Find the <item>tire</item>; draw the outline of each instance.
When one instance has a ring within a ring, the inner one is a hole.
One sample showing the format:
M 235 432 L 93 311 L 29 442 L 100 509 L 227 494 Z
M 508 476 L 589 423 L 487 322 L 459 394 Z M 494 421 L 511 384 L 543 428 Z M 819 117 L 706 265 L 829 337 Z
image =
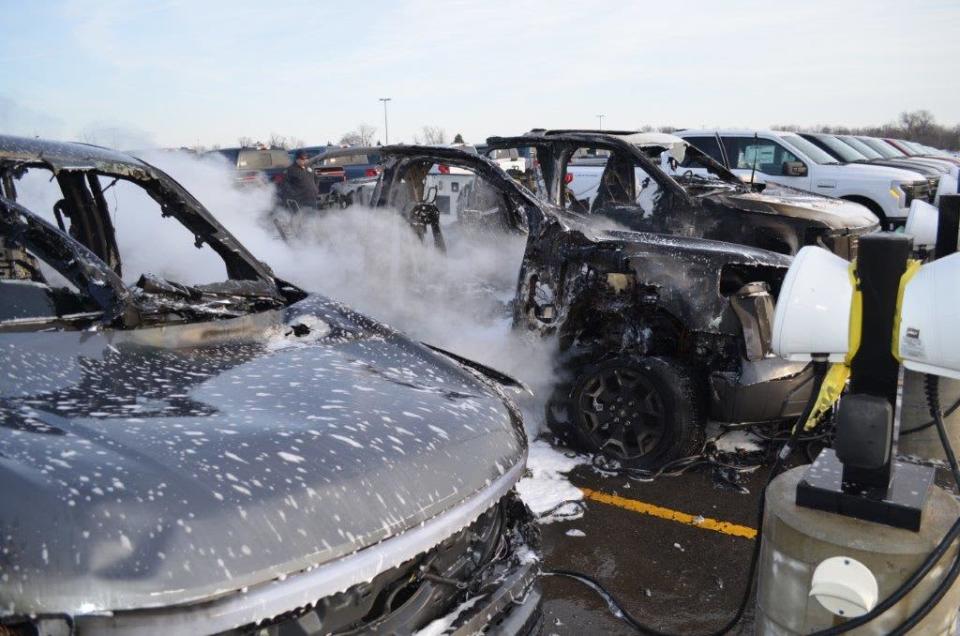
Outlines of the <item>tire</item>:
M 591 452 L 600 453 L 632 468 L 655 469 L 672 460 L 699 452 L 703 441 L 705 424 L 702 391 L 698 382 L 683 364 L 671 358 L 618 356 L 597 363 L 584 365 L 574 373 L 572 381 L 558 385 L 547 405 L 546 421 L 551 430 L 565 444 Z

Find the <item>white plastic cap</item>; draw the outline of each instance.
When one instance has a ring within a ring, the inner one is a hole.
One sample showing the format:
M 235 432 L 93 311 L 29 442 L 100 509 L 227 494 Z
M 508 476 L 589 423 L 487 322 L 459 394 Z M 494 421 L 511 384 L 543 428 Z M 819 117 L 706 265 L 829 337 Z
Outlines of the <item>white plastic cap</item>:
M 878 584 L 872 572 L 863 564 L 851 558 L 840 556 L 827 559 L 819 564 L 814 572 L 809 595 L 815 597 L 825 609 L 837 616 L 852 618 L 864 615 L 876 606 L 878 599 Z
M 927 373 L 960 379 L 960 296 L 957 292 L 960 279 L 960 253 L 956 253 L 923 265 L 905 287 L 901 309 L 901 318 L 898 336 L 899 353 L 906 368 L 921 373 Z
M 958 178 L 952 171 L 949 173 L 941 176 L 935 196 L 934 204 L 938 206 L 940 196 L 944 194 L 958 194 Z
M 929 248 L 935 247 L 939 220 L 939 213 L 936 207 L 922 200 L 916 199 L 911 202 L 904 233 L 913 237 L 914 245 Z
M 829 361 L 842 362 L 849 348 L 849 321 L 853 291 L 848 270 L 849 262 L 820 247 L 806 245 L 797 254 L 786 275 L 777 301 L 774 319 L 772 348 L 777 355 L 790 361 L 810 361 L 813 354 L 828 354 Z

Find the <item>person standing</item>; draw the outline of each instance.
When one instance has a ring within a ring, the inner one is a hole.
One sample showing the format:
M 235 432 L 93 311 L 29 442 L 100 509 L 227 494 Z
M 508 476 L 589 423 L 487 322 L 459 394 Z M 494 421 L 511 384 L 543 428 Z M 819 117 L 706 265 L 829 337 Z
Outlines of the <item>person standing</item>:
M 295 162 L 288 167 L 284 173 L 284 178 L 281 190 L 281 197 L 285 205 L 289 207 L 294 207 L 291 202 L 296 202 L 296 207 L 300 209 L 317 209 L 319 194 L 316 175 L 308 166 L 309 156 L 306 152 L 302 150 L 296 153 Z

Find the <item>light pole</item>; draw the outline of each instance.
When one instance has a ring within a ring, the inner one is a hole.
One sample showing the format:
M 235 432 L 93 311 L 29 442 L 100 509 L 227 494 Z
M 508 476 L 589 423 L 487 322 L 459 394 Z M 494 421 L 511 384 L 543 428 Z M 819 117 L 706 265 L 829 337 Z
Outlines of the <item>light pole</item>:
M 599 119 L 599 130 L 603 130 L 602 126 L 603 118 L 606 116 L 603 114 L 599 114 L 595 116 Z
M 384 139 L 385 139 L 384 145 L 389 145 L 389 134 L 387 112 L 387 102 L 391 101 L 390 96 L 385 98 L 379 98 L 379 101 L 383 102 L 384 112 L 385 135 Z

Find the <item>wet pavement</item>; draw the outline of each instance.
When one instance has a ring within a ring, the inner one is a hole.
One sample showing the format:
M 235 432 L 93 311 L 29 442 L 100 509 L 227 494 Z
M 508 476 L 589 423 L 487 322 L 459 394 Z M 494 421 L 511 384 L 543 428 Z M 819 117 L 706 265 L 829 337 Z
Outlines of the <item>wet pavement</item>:
M 749 492 L 744 494 L 718 484 L 709 469 L 701 468 L 677 477 L 663 477 L 652 483 L 635 482 L 625 477 L 602 475 L 590 466 L 580 466 L 569 474 L 572 484 L 591 491 L 583 518 L 542 525 L 544 569 L 565 569 L 586 573 L 601 582 L 634 618 L 655 629 L 678 634 L 709 634 L 723 625 L 736 611 L 745 588 L 754 539 L 748 538 L 756 527 L 759 495 L 766 481 L 769 468 L 760 468 L 740 481 Z M 579 582 L 559 577 L 544 577 L 544 635 L 636 634 L 631 627 L 614 617 L 602 598 Z M 751 634 L 752 600 L 745 620 L 733 633 Z

